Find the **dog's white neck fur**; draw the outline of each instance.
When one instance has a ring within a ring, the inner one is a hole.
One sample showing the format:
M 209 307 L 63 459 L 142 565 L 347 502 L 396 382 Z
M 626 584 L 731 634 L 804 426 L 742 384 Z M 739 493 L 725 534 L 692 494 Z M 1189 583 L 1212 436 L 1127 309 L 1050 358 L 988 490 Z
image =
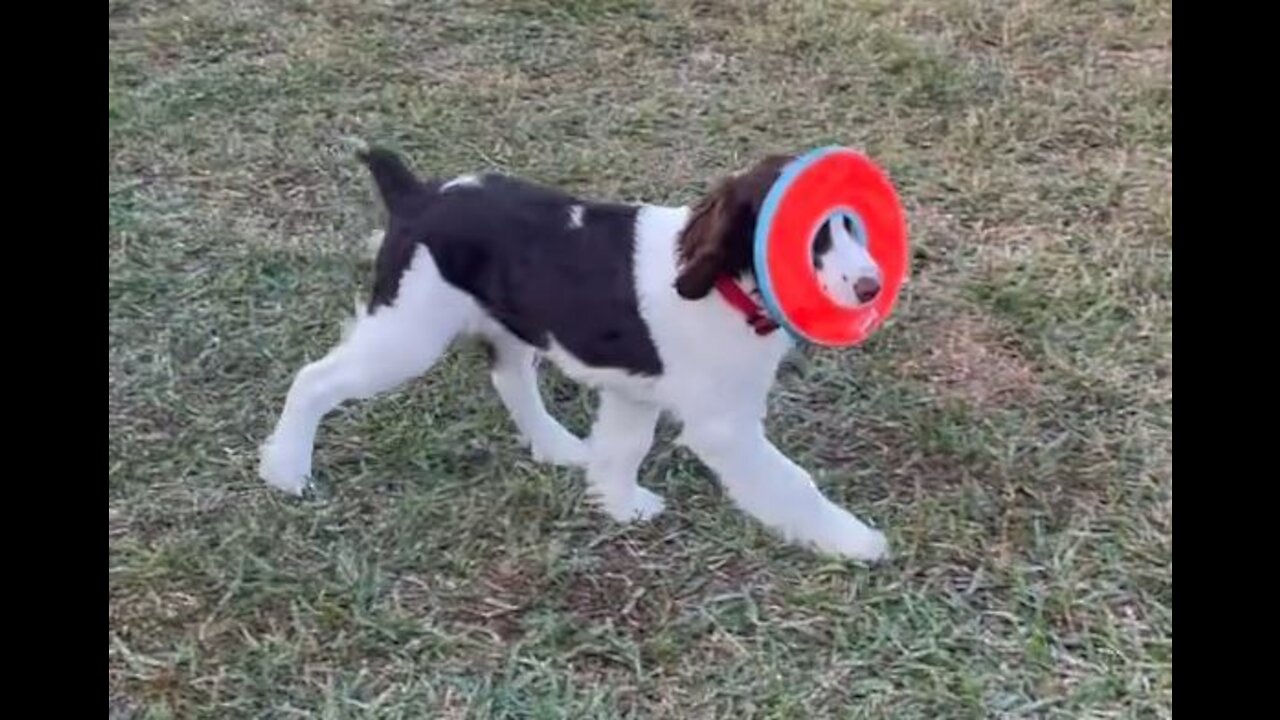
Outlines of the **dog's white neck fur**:
M 373 396 L 426 371 L 459 334 L 480 334 L 494 346 L 497 359 L 491 376 L 496 390 L 537 459 L 585 468 L 590 492 L 608 514 L 621 521 L 647 519 L 662 510 L 662 498 L 635 483 L 640 465 L 650 447 L 659 413 L 667 412 L 684 425 L 680 440 L 717 474 L 735 504 L 787 538 L 847 557 L 875 561 L 886 554 L 886 538 L 825 498 L 807 473 L 766 440 L 763 423 L 769 389 L 791 341 L 784 331 L 758 336 L 739 313 L 716 291 L 697 301 L 684 300 L 675 290 L 678 265 L 677 242 L 691 211 L 685 207 L 642 206 L 636 218 L 634 270 L 638 305 L 662 361 L 663 371 L 653 378 L 585 365 L 553 340 L 543 353 L 518 340 L 484 312 L 472 297 L 443 280 L 428 250 L 419 245 L 394 304 L 358 318 L 348 337 L 325 357 L 298 372 L 273 435 L 263 447 L 260 475 L 271 485 L 300 494 L 309 481 L 314 433 L 322 417 L 343 400 Z M 580 440 L 549 415 L 539 394 L 534 359 L 539 353 L 557 364 L 568 376 L 600 390 L 600 408 L 589 439 Z

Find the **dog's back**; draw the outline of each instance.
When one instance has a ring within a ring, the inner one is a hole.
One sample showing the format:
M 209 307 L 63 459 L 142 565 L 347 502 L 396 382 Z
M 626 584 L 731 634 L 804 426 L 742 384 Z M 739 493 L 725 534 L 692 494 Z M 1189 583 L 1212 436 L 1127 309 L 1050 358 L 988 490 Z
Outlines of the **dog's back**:
M 661 371 L 661 363 L 637 308 L 634 266 L 637 206 L 592 202 L 524 180 L 501 175 L 466 176 L 447 182 L 418 180 L 393 154 L 370 150 L 365 159 L 389 213 L 387 233 L 378 260 L 373 303 L 393 304 L 399 279 L 418 244 L 427 246 L 443 278 L 474 298 L 492 317 L 524 342 L 548 350 L 552 339 L 590 366 L 616 368 L 650 376 Z

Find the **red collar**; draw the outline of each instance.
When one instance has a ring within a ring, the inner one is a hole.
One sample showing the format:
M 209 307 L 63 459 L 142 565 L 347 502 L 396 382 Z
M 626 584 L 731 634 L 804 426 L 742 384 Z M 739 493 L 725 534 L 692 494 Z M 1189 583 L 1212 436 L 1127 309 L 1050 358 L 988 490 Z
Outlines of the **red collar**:
M 757 334 L 762 336 L 767 335 L 778 329 L 779 325 L 769 318 L 765 310 L 742 289 L 735 280 L 727 276 L 722 276 L 717 279 L 715 286 L 718 291 L 727 302 L 745 316 L 747 322 Z

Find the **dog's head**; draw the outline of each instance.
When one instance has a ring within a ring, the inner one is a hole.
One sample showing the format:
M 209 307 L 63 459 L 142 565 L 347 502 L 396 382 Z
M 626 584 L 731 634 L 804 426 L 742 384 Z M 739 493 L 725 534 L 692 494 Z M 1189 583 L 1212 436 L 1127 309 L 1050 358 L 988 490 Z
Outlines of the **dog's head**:
M 718 277 L 726 275 L 736 279 L 753 276 L 753 246 L 755 229 L 763 203 L 771 187 L 792 157 L 784 155 L 770 155 L 746 171 L 721 180 L 713 190 L 695 205 L 680 238 L 679 251 L 681 266 L 676 283 L 677 292 L 686 299 L 700 299 L 710 292 Z M 825 291 L 838 303 L 851 307 L 870 302 L 878 295 L 881 285 L 880 270 L 848 217 L 836 217 L 825 222 L 815 238 L 811 255 L 814 268 Z

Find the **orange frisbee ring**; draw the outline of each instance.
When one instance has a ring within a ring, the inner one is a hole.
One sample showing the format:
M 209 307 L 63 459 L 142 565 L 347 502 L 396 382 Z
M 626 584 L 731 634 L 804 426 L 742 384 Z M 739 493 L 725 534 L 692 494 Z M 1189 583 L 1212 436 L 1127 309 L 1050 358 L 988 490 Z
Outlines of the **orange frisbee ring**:
M 865 156 L 844 147 L 824 147 L 799 157 L 787 165 L 766 196 L 754 236 L 754 266 L 760 291 L 769 313 L 795 337 L 821 345 L 840 347 L 860 344 L 892 313 L 906 275 L 908 260 L 907 230 L 902 205 L 888 177 Z M 857 240 L 863 242 L 881 270 L 881 291 L 871 303 L 854 307 L 839 304 L 823 290 L 813 267 L 812 244 L 823 224 L 833 217 L 849 217 Z

